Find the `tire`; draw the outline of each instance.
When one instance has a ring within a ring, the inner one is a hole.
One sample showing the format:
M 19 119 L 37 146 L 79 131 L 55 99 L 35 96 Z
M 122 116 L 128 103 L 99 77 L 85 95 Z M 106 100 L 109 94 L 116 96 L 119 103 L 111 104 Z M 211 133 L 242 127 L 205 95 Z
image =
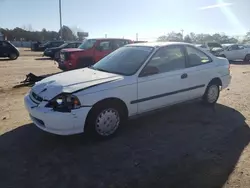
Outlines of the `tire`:
M 250 54 L 247 54 L 245 57 L 244 61 L 249 62 L 250 62 Z
M 53 57 L 54 60 L 58 60 L 60 57 L 60 52 L 56 52 Z
M 14 53 L 10 53 L 12 54 L 9 54 L 9 59 L 12 60 L 16 60 L 18 58 L 18 54 Z
M 126 114 L 125 113 L 119 105 L 114 103 L 110 101 L 111 102 L 105 103 L 101 103 L 97 106 L 94 107 L 90 112 L 87 118 L 84 132 L 91 135 L 97 138 L 102 139 L 110 138 L 115 135 L 120 128 L 125 122 L 126 118 Z
M 220 88 L 219 84 L 213 82 L 211 83 L 207 86 L 204 96 L 203 94 L 203 98 L 202 98 L 204 103 L 210 105 L 215 104 L 217 101 L 219 97 L 220 93 Z

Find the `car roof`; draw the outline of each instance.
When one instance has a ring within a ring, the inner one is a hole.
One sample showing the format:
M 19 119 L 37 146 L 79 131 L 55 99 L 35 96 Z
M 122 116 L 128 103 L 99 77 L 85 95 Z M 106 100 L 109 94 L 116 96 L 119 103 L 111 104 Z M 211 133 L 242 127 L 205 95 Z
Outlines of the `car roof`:
M 127 46 L 141 46 L 152 47 L 157 48 L 165 46 L 176 45 L 189 45 L 194 46 L 193 44 L 182 42 L 146 42 L 144 43 L 134 43 L 126 45 Z
M 130 40 L 131 42 L 131 39 L 119 38 L 89 38 L 89 39 L 96 40 Z M 88 40 L 88 39 L 87 39 L 87 40 Z

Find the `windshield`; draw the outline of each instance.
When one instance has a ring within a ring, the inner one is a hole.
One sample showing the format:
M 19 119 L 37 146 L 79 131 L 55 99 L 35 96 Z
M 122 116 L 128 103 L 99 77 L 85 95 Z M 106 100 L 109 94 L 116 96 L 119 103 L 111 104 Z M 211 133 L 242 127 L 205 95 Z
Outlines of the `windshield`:
M 92 48 L 96 42 L 96 40 L 94 39 L 88 39 L 84 41 L 83 42 L 78 48 L 80 49 L 84 49 L 84 50 Z
M 46 42 L 40 45 L 45 46 L 49 44 L 50 44 L 49 40 L 48 42 Z
M 68 44 L 69 43 L 65 43 L 61 45 L 60 44 L 59 48 L 62 48 L 67 46 Z
M 152 52 L 154 48 L 150 47 L 129 46 L 125 47 L 122 47 L 118 49 L 101 60 L 93 66 L 91 67 L 94 69 L 106 72 L 114 73 L 124 75 L 131 75 L 135 74 Z

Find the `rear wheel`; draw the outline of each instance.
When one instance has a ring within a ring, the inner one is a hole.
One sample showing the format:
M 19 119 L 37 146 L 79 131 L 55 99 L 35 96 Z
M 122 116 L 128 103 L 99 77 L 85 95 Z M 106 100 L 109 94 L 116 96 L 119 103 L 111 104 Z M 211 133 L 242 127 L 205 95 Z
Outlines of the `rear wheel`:
M 16 53 L 12 53 L 10 54 L 9 55 L 9 59 L 14 60 L 18 58 L 18 55 Z
M 213 82 L 208 85 L 204 95 L 203 96 L 203 100 L 205 104 L 215 104 L 217 101 L 219 97 L 220 91 L 220 87 L 218 83 L 213 83 Z

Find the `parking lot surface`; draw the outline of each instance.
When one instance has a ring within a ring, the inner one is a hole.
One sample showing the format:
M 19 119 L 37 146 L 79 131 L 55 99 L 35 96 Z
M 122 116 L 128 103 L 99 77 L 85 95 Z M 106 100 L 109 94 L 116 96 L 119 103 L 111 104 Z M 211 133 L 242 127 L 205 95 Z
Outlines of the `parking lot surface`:
M 249 129 L 250 121 L 250 65 L 242 63 L 232 64 L 231 69 L 233 77 L 230 87 L 221 93 L 218 103 L 213 107 L 207 107 L 198 102 L 179 105 L 162 110 L 145 117 L 129 121 L 121 130 L 117 136 L 111 139 L 103 141 L 94 140 L 83 135 L 67 136 L 56 136 L 41 131 L 32 124 L 24 107 L 23 98 L 31 87 L 18 87 L 19 82 L 25 79 L 25 75 L 30 72 L 41 75 L 60 72 L 55 63 L 51 60 L 41 57 L 41 53 L 37 53 L 22 49 L 20 58 L 15 61 L 0 60 L 0 100 L 0 188 L 35 188 L 55 187 L 62 188 L 75 187 L 125 188 L 137 187 L 204 188 L 215 188 L 219 187 L 230 188 L 241 187 L 245 188 L 250 187 L 250 133 Z

